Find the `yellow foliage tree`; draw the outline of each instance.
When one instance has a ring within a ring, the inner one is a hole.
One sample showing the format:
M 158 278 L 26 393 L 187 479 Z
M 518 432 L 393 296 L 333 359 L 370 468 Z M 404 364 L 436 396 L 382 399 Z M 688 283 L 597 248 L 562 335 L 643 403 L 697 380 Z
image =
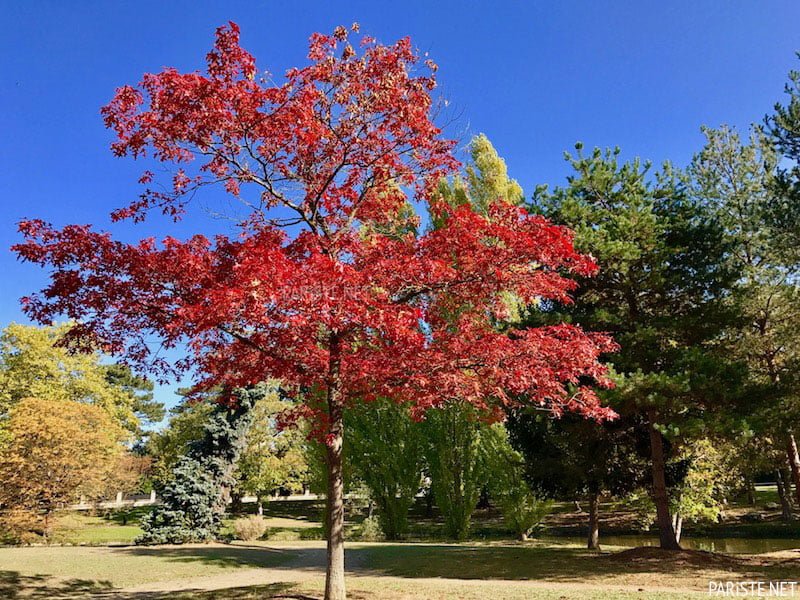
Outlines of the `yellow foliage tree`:
M 24 398 L 14 404 L 8 412 L 4 440 L 0 452 L 0 525 L 15 538 L 23 541 L 36 536 L 48 537 L 51 532 L 53 511 L 64 505 L 74 503 L 82 495 L 94 498 L 101 496 L 119 479 L 118 474 L 127 454 L 122 443 L 126 433 L 102 407 L 60 398 Z
M 130 389 L 111 383 L 108 376 L 110 366 L 102 364 L 100 353 L 73 353 L 58 344 L 70 327 L 68 323 L 46 327 L 31 326 L 12 323 L 0 333 L 0 416 L 4 415 L 18 402 L 24 398 L 31 397 L 47 400 L 76 401 L 100 406 L 123 427 L 134 433 L 139 425 L 135 410 L 136 396 Z

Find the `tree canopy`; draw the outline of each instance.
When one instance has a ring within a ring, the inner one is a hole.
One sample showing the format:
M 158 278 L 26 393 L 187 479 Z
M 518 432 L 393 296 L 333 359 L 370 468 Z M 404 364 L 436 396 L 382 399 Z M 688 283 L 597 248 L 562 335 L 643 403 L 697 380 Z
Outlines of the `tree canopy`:
M 0 476 L 4 484 L 0 487 L 0 519 L 5 527 L 26 542 L 32 533 L 49 537 L 53 512 L 62 505 L 76 503 L 81 495 L 100 497 L 114 486 L 124 455 L 124 449 L 121 443 L 126 433 L 102 407 L 62 398 L 28 398 L 19 399 L 9 411 L 4 428 L 4 440 L 0 448 Z
M 494 203 L 487 217 L 468 206 L 453 207 L 436 199 L 433 188 L 456 167 L 451 146 L 432 121 L 435 63 L 420 60 L 407 37 L 387 46 L 366 37 L 353 46 L 349 40 L 357 27 L 311 36 L 307 66 L 289 70 L 281 84 L 260 76 L 253 57 L 239 45 L 239 27 L 232 23 L 219 29 L 203 75 L 169 69 L 145 76 L 139 87 L 123 86 L 103 111 L 106 125 L 116 133 L 112 149 L 118 156 L 150 157 L 175 168 L 164 192 L 150 171 L 140 178 L 146 188 L 139 200 L 112 212 L 112 218 L 141 220 L 154 210 L 179 219 L 198 189 L 220 183 L 243 207 L 237 235 L 125 243 L 83 224 L 58 229 L 35 218 L 19 225 L 25 240 L 14 247 L 22 259 L 52 268 L 51 282 L 44 292 L 25 298 L 25 311 L 43 323 L 62 313 L 77 321 L 68 334 L 71 344 L 104 348 L 161 377 L 194 367 L 202 376 L 198 390 L 246 388 L 274 376 L 292 393 L 304 397 L 298 414 L 308 417 L 328 447 L 330 535 L 326 598 L 344 598 L 343 519 L 341 460 L 344 409 L 351 403 L 381 396 L 408 400 L 420 411 L 455 398 L 482 408 L 522 401 L 599 418 L 610 416 L 588 383 L 608 384 L 598 355 L 612 347 L 606 336 L 564 324 L 507 332 L 498 332 L 489 316 L 501 308 L 505 292 L 527 302 L 566 301 L 576 284 L 571 276 L 595 273 L 595 262 L 573 249 L 570 232 L 505 200 Z M 381 226 L 415 223 L 406 212 L 408 193 L 426 202 L 432 214 L 447 217 L 443 226 L 419 236 L 381 234 Z M 189 355 L 173 365 L 152 352 L 149 341 L 155 336 L 168 348 L 186 342 Z
M 73 353 L 66 343 L 66 338 L 73 325 L 69 323 L 40 327 L 12 323 L 4 329 L 0 337 L 0 414 L 8 411 L 23 398 L 33 397 L 45 400 L 79 401 L 100 406 L 122 426 L 133 433 L 139 433 L 141 422 L 158 421 L 163 417 L 163 407 L 152 399 L 153 384 L 145 379 L 135 376 L 123 365 L 103 363 L 101 354 L 92 349 L 89 353 Z

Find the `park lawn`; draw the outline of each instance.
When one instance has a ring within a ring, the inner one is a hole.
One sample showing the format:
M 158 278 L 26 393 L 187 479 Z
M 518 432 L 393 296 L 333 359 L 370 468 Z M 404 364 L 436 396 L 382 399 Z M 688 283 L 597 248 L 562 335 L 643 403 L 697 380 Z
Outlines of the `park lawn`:
M 523 544 L 499 544 L 495 543 L 450 545 L 438 544 L 376 544 L 364 549 L 363 564 L 373 572 L 404 578 L 433 578 L 442 577 L 470 580 L 479 579 L 532 580 L 568 584 L 587 584 L 601 586 L 631 586 L 647 590 L 672 589 L 707 593 L 709 581 L 726 581 L 734 579 L 777 580 L 796 580 L 800 570 L 800 556 L 793 552 L 756 556 L 737 556 L 691 551 L 674 554 L 654 548 L 623 549 L 608 547 L 601 553 L 592 552 L 573 544 L 556 544 L 541 542 Z
M 56 543 L 72 545 L 97 545 L 120 544 L 131 544 L 137 536 L 142 533 L 141 528 L 135 523 L 123 525 L 112 519 L 80 513 L 67 513 L 60 518 L 54 539 Z
M 348 597 L 352 600 L 565 600 L 679 600 L 690 598 L 708 597 L 707 592 L 697 593 L 681 591 L 626 591 L 611 589 L 570 588 L 559 584 L 542 585 L 526 582 L 512 582 L 500 584 L 482 581 L 456 582 L 449 580 L 428 580 L 420 581 L 358 576 L 347 579 Z M 279 597 L 287 599 L 287 591 L 309 600 L 323 597 L 323 582 L 316 583 L 304 582 L 287 588 Z M 246 600 L 266 597 L 257 595 L 245 596 L 224 594 L 208 598 Z M 237 593 L 244 593 L 248 588 L 241 588 Z M 179 600 L 190 600 L 188 596 Z M 229 594 L 235 590 L 226 590 Z
M 80 512 L 65 512 L 59 517 L 57 527 L 51 543 L 59 545 L 92 545 L 97 546 L 108 545 L 131 544 L 143 532 L 138 523 L 141 514 L 135 514 L 124 525 L 119 512 L 104 516 L 95 516 Z M 325 536 L 321 522 L 297 517 L 293 518 L 267 515 L 265 519 L 270 539 L 290 541 L 309 539 L 321 539 Z M 221 535 L 223 539 L 233 539 L 233 522 L 236 517 L 229 517 L 224 520 Z
M 708 597 L 704 595 L 679 592 L 647 592 L 633 591 L 550 588 L 542 588 L 523 585 L 498 589 L 497 585 L 486 583 L 474 585 L 449 581 L 403 582 L 374 577 L 349 577 L 348 582 L 348 597 L 352 600 L 484 600 L 489 597 L 498 600 L 675 600 Z M 9 579 L 0 571 L 0 593 L 6 593 L 3 597 L 14 598 L 22 590 L 31 597 L 47 597 L 63 599 L 77 599 L 154 600 L 264 600 L 269 598 L 314 600 L 322 599 L 324 582 L 302 583 L 281 582 L 277 583 L 222 589 L 146 594 L 120 591 L 107 587 L 92 585 L 83 580 L 55 581 L 36 578 Z
M 240 544 L 193 545 L 148 547 L 101 547 L 79 546 L 6 547 L 0 548 L 0 571 L 6 579 L 13 576 L 30 577 L 45 576 L 68 580 L 81 580 L 99 588 L 122 588 L 154 582 L 187 579 L 224 573 L 239 569 L 266 567 L 276 567 L 295 557 L 295 553 L 290 550 Z
M 347 557 L 351 570 L 348 581 L 352 599 L 479 599 L 484 598 L 549 600 L 579 598 L 674 600 L 707 594 L 708 581 L 753 580 L 795 580 L 800 572 L 800 559 L 795 551 L 769 556 L 730 556 L 697 552 L 666 554 L 654 548 L 595 553 L 574 545 L 533 542 L 524 544 L 504 543 L 424 544 L 350 543 Z M 309 598 L 320 597 L 324 576 L 324 542 L 297 543 L 247 543 L 149 547 L 46 547 L 0 548 L 0 597 L 82 597 L 81 594 L 108 592 L 113 598 L 142 597 L 119 590 L 150 583 L 158 592 L 149 593 L 146 598 L 182 599 L 197 598 L 242 599 L 305 594 Z M 277 581 L 243 588 L 237 570 L 260 568 L 277 568 Z M 193 589 L 200 581 L 217 576 L 217 590 Z

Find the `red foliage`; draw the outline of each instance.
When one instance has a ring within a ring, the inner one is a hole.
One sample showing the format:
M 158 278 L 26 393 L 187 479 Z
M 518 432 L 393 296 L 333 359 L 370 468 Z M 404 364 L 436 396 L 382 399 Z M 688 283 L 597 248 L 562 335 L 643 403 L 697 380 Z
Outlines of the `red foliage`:
M 142 219 L 152 207 L 178 219 L 195 189 L 219 183 L 248 208 L 238 237 L 147 240 L 128 245 L 82 225 L 56 229 L 36 219 L 19 225 L 26 240 L 14 248 L 23 259 L 52 268 L 52 282 L 42 293 L 23 300 L 28 315 L 45 323 L 62 314 L 78 321 L 71 341 L 99 344 L 133 364 L 164 377 L 181 370 L 196 369 L 203 377 L 197 389 L 244 386 L 277 376 L 308 401 L 300 411 L 314 418 L 324 434 L 326 418 L 315 398 L 323 399 L 331 385 L 339 385 L 345 404 L 384 395 L 410 402 L 418 412 L 456 398 L 489 409 L 521 401 L 600 418 L 612 416 L 586 384 L 609 385 L 597 357 L 614 346 L 607 337 L 567 325 L 500 332 L 494 321 L 503 314 L 502 293 L 509 292 L 526 301 L 549 300 L 566 303 L 575 284 L 569 274 L 590 275 L 596 268 L 592 260 L 574 251 L 570 232 L 498 199 L 487 218 L 467 208 L 429 207 L 448 215 L 442 228 L 420 235 L 399 233 L 413 225 L 400 209 L 410 192 L 424 201 L 437 181 L 458 166 L 432 120 L 433 63 L 426 63 L 428 75 L 414 75 L 419 61 L 407 38 L 385 47 L 366 37 L 356 52 L 345 29 L 311 38 L 308 67 L 288 71 L 284 84 L 272 85 L 258 75 L 253 57 L 240 47 L 237 25 L 219 28 L 205 75 L 168 70 L 145 76 L 139 87 L 121 87 L 103 113 L 107 126 L 115 130 L 114 152 L 179 164 L 169 192 L 146 191 L 138 202 L 114 212 L 113 219 Z M 150 349 L 154 338 L 167 347 L 188 344 L 188 358 L 168 365 Z M 146 171 L 140 181 L 148 186 L 154 175 Z

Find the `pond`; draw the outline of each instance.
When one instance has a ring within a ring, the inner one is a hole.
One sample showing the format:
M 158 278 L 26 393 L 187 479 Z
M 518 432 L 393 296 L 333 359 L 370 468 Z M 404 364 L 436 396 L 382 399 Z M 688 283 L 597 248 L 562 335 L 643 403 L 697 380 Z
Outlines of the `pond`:
M 795 549 L 800 549 L 800 539 L 782 538 L 771 538 L 759 539 L 737 538 L 684 537 L 681 541 L 682 548 L 689 549 L 736 554 L 757 554 Z M 601 547 L 606 546 L 634 547 L 641 546 L 659 546 L 659 538 L 652 536 L 622 535 L 614 535 L 600 536 Z M 541 539 L 551 542 L 557 542 L 585 544 L 586 540 L 580 537 L 543 536 Z

